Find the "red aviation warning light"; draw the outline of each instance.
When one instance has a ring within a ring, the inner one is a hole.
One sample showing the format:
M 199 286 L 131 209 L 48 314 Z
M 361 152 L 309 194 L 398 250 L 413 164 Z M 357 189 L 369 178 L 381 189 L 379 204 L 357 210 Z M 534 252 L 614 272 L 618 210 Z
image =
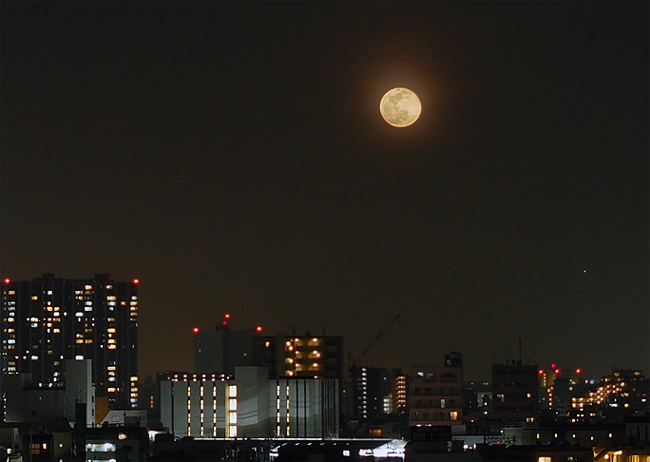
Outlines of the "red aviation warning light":
M 228 322 L 227 324 L 227 321 L 224 320 L 222 323 L 223 326 L 227 326 Z
M 557 367 L 555 363 L 554 362 L 551 366 L 551 369 L 556 369 L 556 367 Z
M 579 368 L 577 369 L 576 370 L 576 374 L 581 374 L 582 372 L 583 371 Z
M 139 282 L 139 278 L 138 280 L 137 278 L 132 280 L 133 284 L 137 284 L 135 285 L 139 284 L 140 280 Z
M 539 375 L 544 375 L 544 370 L 539 369 L 541 370 L 539 370 Z
M 194 327 L 193 329 L 193 333 L 199 333 L 199 329 L 198 327 Z
M 555 372 L 556 375 L 560 373 L 561 372 L 560 369 L 556 369 Z
M 10 283 L 10 279 L 9 278 L 5 278 L 4 281 L 5 284 L 9 284 Z
M 262 328 L 261 326 L 257 326 L 256 329 L 257 332 L 262 332 Z
M 227 319 L 231 318 L 230 317 L 230 314 L 226 313 L 224 317 Z

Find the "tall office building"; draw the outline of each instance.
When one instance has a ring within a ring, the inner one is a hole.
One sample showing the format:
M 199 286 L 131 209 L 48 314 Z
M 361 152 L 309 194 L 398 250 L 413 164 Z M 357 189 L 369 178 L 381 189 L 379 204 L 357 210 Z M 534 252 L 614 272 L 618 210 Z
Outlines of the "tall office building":
M 64 359 L 92 359 L 92 380 L 98 396 L 108 397 L 114 408 L 137 407 L 138 399 L 137 333 L 138 281 L 122 282 L 113 281 L 108 274 L 96 274 L 91 279 L 69 279 L 57 278 L 51 273 L 29 281 L 12 281 L 5 279 L 2 285 L 2 328 L 1 359 L 2 375 L 30 374 L 33 386 L 49 388 L 63 386 Z
M 251 366 L 251 354 L 253 338 L 260 335 L 261 328 L 233 330 L 229 329 L 228 323 L 224 320 L 221 324 L 217 324 L 214 329 L 206 329 L 194 328 L 194 370 L 198 373 L 209 373 L 234 374 L 236 367 Z

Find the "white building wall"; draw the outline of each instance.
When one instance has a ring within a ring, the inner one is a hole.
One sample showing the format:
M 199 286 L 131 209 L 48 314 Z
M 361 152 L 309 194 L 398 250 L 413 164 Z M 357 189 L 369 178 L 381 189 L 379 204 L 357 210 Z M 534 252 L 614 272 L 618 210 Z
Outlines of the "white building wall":
M 224 437 L 226 429 L 226 395 L 229 383 L 215 376 L 205 376 L 189 374 L 161 382 L 161 420 L 164 426 L 168 428 L 170 432 L 177 436 L 212 437 Z
M 336 437 L 338 433 L 338 384 L 336 379 L 291 378 L 285 379 L 268 379 L 268 369 L 260 367 L 244 367 L 236 369 L 235 379 L 223 380 L 216 376 L 193 374 L 177 375 L 161 382 L 161 421 L 175 436 L 214 437 L 287 437 L 291 438 L 312 437 Z

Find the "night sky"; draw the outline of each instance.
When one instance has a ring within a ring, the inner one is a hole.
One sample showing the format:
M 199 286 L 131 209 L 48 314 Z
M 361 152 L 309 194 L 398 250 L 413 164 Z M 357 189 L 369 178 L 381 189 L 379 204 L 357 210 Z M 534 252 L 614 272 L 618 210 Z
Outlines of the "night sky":
M 516 359 L 521 336 L 524 362 L 582 368 L 589 377 L 607 373 L 612 366 L 640 368 L 650 374 L 649 248 L 649 4 L 645 2 L 305 2 L 299 3 L 195 2 L 1 2 L 1 137 L 2 277 L 29 279 L 47 271 L 69 279 L 108 271 L 118 280 L 140 279 L 140 375 L 171 369 L 192 370 L 192 327 L 210 328 L 230 312 L 234 329 L 262 325 L 266 334 L 295 331 L 344 336 L 353 357 L 359 354 L 398 312 L 401 316 L 362 361 L 373 365 L 404 366 L 417 361 L 439 362 L 452 349 L 464 353 L 466 379 L 488 379 L 492 360 Z M 383 93 L 400 85 L 414 90 L 423 102 L 423 115 L 412 127 L 397 129 L 382 121 L 378 108 Z

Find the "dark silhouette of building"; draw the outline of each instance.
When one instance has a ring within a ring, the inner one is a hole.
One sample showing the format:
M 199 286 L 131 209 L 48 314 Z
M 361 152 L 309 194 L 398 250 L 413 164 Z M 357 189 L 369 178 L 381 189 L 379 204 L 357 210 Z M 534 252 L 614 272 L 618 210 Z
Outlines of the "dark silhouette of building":
M 425 425 L 462 425 L 463 411 L 463 365 L 462 354 L 455 352 L 445 355 L 444 364 L 414 364 L 410 369 L 408 376 L 408 407 L 409 417 L 408 422 L 410 426 Z
M 537 365 L 529 365 L 523 364 L 519 361 L 514 361 L 507 364 L 492 364 L 492 406 L 489 414 L 491 420 L 525 422 L 530 425 L 537 425 L 539 418 L 538 395 L 539 395 L 538 370 Z
M 138 407 L 138 344 L 137 340 L 138 280 L 120 282 L 112 280 L 109 274 L 96 274 L 91 279 L 69 279 L 57 278 L 51 273 L 29 281 L 12 281 L 5 279 L 2 285 L 2 375 L 31 374 L 33 385 L 39 387 L 58 387 L 62 385 L 64 374 L 64 359 L 92 359 L 93 384 L 96 388 L 96 395 L 108 397 L 115 408 Z
M 463 401 L 464 407 L 463 412 L 466 421 L 484 420 L 488 418 L 490 408 L 492 399 L 492 387 L 490 383 L 485 381 L 475 381 L 471 382 L 465 382 L 463 388 Z
M 231 330 L 225 320 L 211 329 L 204 329 L 194 328 L 194 371 L 198 373 L 215 373 L 234 374 L 235 368 L 250 366 L 252 357 L 252 343 L 254 338 L 260 335 L 256 329 Z

